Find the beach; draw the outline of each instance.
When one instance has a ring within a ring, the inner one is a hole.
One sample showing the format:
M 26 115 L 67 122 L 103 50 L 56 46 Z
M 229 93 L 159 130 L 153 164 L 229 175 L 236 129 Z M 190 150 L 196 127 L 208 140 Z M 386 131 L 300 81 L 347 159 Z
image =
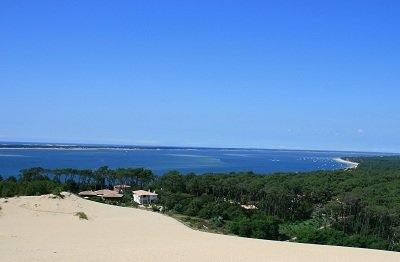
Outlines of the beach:
M 342 158 L 334 158 L 335 161 L 341 163 L 348 165 L 349 166 L 345 169 L 357 168 L 359 164 L 359 163 L 354 162 L 347 160 L 346 160 Z
M 140 209 L 126 208 L 102 204 L 83 199 L 65 192 L 65 198 L 55 198 L 51 195 L 22 197 L 0 199 L 0 261 L 137 261 L 141 260 L 156 261 L 290 261 L 310 262 L 315 261 L 364 261 L 400 261 L 400 253 L 375 250 L 306 244 L 261 240 L 214 234 L 193 230 L 170 217 L 157 213 Z M 73 214 L 77 212 L 83 212 L 88 216 L 88 220 L 80 219 Z

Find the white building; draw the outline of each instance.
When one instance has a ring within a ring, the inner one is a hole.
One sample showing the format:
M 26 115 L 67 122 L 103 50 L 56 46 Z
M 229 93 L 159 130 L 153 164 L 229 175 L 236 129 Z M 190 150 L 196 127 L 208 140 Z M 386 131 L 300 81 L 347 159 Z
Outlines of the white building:
M 154 193 L 155 192 L 140 190 L 136 190 L 138 191 L 133 191 L 133 200 L 138 203 L 142 205 L 145 204 L 149 204 L 157 200 L 158 198 L 158 194 Z

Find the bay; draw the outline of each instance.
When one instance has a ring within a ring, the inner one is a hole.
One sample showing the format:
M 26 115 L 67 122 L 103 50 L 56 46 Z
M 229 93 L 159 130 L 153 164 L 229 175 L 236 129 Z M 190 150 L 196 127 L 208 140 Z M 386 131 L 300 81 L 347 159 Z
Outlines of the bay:
M 319 170 L 332 170 L 346 168 L 347 164 L 336 162 L 334 158 L 342 157 L 383 155 L 378 153 L 323 151 L 282 150 L 228 149 L 177 148 L 123 149 L 51 149 L 47 148 L 43 149 L 11 149 L 1 148 L 0 153 L 0 175 L 4 178 L 12 175 L 16 176 L 22 168 L 40 167 L 52 169 L 59 168 L 94 169 L 107 165 L 111 168 L 126 167 L 141 167 L 151 169 L 155 174 L 160 175 L 172 170 L 176 170 L 185 174 L 191 172 L 201 174 L 209 172 L 218 173 L 222 172 L 226 173 L 230 172 L 251 171 L 262 174 L 268 174 L 278 172 L 303 172 Z

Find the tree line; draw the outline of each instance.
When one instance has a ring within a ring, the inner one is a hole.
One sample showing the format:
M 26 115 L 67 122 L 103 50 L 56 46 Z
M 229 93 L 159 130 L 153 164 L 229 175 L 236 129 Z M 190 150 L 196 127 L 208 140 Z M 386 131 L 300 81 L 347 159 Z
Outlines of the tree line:
M 95 170 L 66 168 L 62 169 L 46 169 L 41 167 L 37 167 L 21 170 L 19 178 L 11 176 L 4 180 L 0 184 L 0 197 L 9 197 L 19 195 L 36 195 L 52 193 L 54 191 L 68 191 L 75 193 L 86 190 L 111 189 L 117 184 L 126 184 L 130 185 L 135 189 L 142 189 L 153 183 L 155 179 L 155 175 L 151 170 L 142 168 L 123 168 L 111 169 L 107 166 L 103 166 Z
M 267 239 L 290 240 L 299 242 L 372 248 L 400 251 L 400 157 L 377 157 L 355 158 L 348 159 L 360 163 L 357 169 L 300 173 L 280 173 L 268 175 L 262 175 L 246 172 L 223 174 L 183 175 L 175 171 L 159 177 L 156 182 L 156 188 L 160 189 L 160 201 L 167 210 L 190 216 L 194 216 L 213 221 L 226 232 L 243 236 Z M 247 209 L 242 206 L 249 207 L 256 207 Z

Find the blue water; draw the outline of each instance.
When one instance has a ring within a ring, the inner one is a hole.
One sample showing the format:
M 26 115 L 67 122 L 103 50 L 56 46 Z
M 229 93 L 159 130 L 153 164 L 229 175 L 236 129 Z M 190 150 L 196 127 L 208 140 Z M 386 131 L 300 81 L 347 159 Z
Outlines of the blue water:
M 0 149 L 0 173 L 4 178 L 13 175 L 18 175 L 21 169 L 33 167 L 56 168 L 94 169 L 105 165 L 111 168 L 124 167 L 141 167 L 150 169 L 159 175 L 172 170 L 177 170 L 185 174 L 191 172 L 198 174 L 209 172 L 227 172 L 250 171 L 263 174 L 278 172 L 301 172 L 319 170 L 333 170 L 347 167 L 346 165 L 332 160 L 336 157 L 371 155 L 367 153 L 304 151 L 270 150 L 239 150 L 217 149 L 146 149 L 128 150 L 102 149 L 90 150 L 64 149 L 60 150 L 52 149 Z

